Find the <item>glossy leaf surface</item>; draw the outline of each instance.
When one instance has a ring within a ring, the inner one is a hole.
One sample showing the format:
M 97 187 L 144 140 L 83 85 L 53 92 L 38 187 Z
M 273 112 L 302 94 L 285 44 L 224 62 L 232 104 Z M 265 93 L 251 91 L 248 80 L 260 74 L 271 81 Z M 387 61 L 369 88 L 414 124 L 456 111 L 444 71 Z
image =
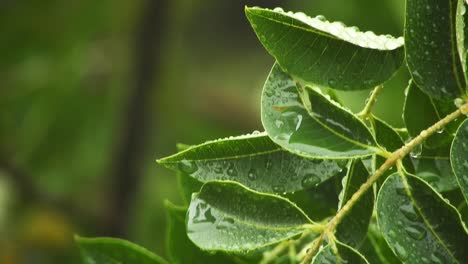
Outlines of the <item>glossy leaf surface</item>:
M 336 241 L 337 251 L 335 252 L 330 244 L 322 248 L 313 259 L 312 264 L 328 264 L 332 263 L 343 264 L 347 263 L 360 264 L 369 264 L 367 260 L 359 252 L 352 248 L 346 245 Z
M 265 192 L 273 192 L 277 193 L 292 192 L 315 186 L 319 184 L 340 172 L 345 165 L 345 161 L 307 159 L 293 154 L 284 150 L 276 144 L 264 133 L 254 133 L 254 134 L 211 141 L 187 149 L 172 156 L 159 160 L 159 162 L 169 168 L 181 171 L 186 176 L 190 176 L 202 182 L 217 180 L 230 180 L 238 182 L 252 189 Z
M 393 174 L 385 182 L 379 192 L 377 200 L 377 217 L 380 228 L 385 238 L 396 255 L 405 263 L 463 263 L 468 257 L 466 246 L 468 242 L 468 235 L 462 224 L 459 214 L 454 207 L 449 204 L 433 189 L 423 181 L 416 177 L 407 174 L 404 179 L 401 175 Z
M 262 122 L 268 134 L 275 143 L 292 152 L 307 157 L 330 159 L 342 159 L 369 155 L 373 153 L 375 142 L 371 134 L 364 124 L 352 114 L 316 91 L 308 89 L 302 92 L 308 106 L 307 110 L 302 103 L 296 84 L 290 76 L 282 71 L 278 65 L 274 65 L 264 86 L 262 96 Z
M 402 139 L 399 135 L 390 125 L 386 123 L 382 120 L 374 116 L 372 119 L 372 125 L 378 144 L 386 149 L 387 151 L 392 152 L 402 147 L 404 143 Z M 403 159 L 403 164 L 406 170 L 411 173 L 415 173 L 415 169 L 410 157 L 406 155 Z M 384 172 L 384 175 L 379 178 L 378 182 L 379 186 L 381 185 L 387 176 L 392 174 L 392 173 L 396 172 L 396 168 L 393 167 Z M 380 156 L 376 156 L 376 168 L 378 168 L 384 163 L 386 159 Z
M 136 263 L 145 264 L 167 264 L 168 262 L 149 251 L 139 246 L 124 240 L 112 238 L 84 238 L 78 237 L 76 240 L 79 246 L 83 262 L 86 264 L 107 263 L 112 264 L 132 264 Z
M 450 162 L 450 145 L 447 144 L 436 149 L 430 149 L 420 146 L 415 148 L 412 153 L 412 158 L 415 164 L 416 172 L 416 176 L 417 176 L 424 180 L 440 192 L 444 192 L 452 190 L 458 187 L 457 181 L 452 169 Z
M 432 97 L 446 100 L 451 98 L 455 98 L 465 94 L 466 84 L 459 53 L 457 47 L 456 26 L 457 0 L 406 0 L 405 42 L 406 60 L 413 79 L 418 86 L 426 93 Z
M 457 179 L 458 184 L 468 204 L 468 120 L 465 120 L 459 128 L 451 147 L 451 161 L 452 167 Z
M 406 92 L 406 98 L 405 100 L 403 118 L 410 137 L 416 137 L 422 130 L 426 129 L 444 117 L 445 117 L 445 113 L 435 105 L 436 101 L 420 90 L 417 86 L 414 81 L 410 81 L 409 85 Z M 438 147 L 451 141 L 452 137 L 448 131 L 444 129 L 434 134 L 423 143 L 427 147 Z M 452 112 L 456 110 L 454 104 L 451 102 L 447 102 L 453 106 L 448 111 Z
M 388 245 L 378 227 L 376 223 L 372 223 L 369 228 L 369 231 L 367 235 L 367 238 L 364 243 L 359 249 L 367 259 L 370 263 L 393 264 L 397 264 L 402 263 L 395 255 Z
M 401 65 L 403 60 L 403 39 L 389 36 L 378 36 L 371 32 L 361 32 L 355 27 L 347 27 L 339 22 L 329 22 L 322 16 L 311 18 L 302 13 L 285 12 L 280 9 L 273 10 L 258 8 L 246 8 L 246 14 L 257 36 L 266 49 L 277 61 L 282 68 L 297 79 L 316 85 L 329 87 L 342 90 L 358 90 L 371 88 L 382 83 L 391 77 Z
M 188 210 L 187 221 L 187 229 L 188 237 L 200 248 L 211 251 L 221 250 L 229 252 L 243 252 L 267 246 L 295 236 L 304 231 L 304 225 L 312 223 L 303 211 L 289 201 L 279 196 L 255 192 L 235 182 L 209 182 L 204 185 L 199 193 L 192 196 L 192 200 Z
M 187 209 L 176 206 L 166 201 L 165 205 L 167 214 L 167 233 L 166 242 L 168 253 L 171 263 L 177 264 L 194 263 L 192 264 L 217 263 L 233 263 L 228 257 L 218 254 L 212 254 L 202 251 L 191 242 L 187 236 L 186 229 L 185 220 Z
M 374 193 L 369 189 L 350 210 L 343 219 L 342 221 L 337 227 L 335 236 L 336 236 L 338 240 L 352 247 L 358 247 L 366 235 L 374 206 Z M 346 176 L 343 180 L 343 189 L 340 195 L 340 209 L 368 178 L 369 173 L 364 166 L 361 160 L 354 160 L 350 165 Z

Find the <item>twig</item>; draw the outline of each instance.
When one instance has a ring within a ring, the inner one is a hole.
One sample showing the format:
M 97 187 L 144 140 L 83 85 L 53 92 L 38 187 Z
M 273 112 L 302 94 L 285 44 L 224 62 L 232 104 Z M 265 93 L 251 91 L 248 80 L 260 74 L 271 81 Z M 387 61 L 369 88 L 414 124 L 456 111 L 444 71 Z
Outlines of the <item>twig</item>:
M 383 87 L 383 85 L 379 85 L 375 87 L 370 96 L 367 100 L 367 102 L 363 110 L 359 113 L 358 114 L 359 117 L 364 118 L 368 116 L 371 112 L 373 106 L 377 100 L 377 96 L 382 89 Z
M 446 125 L 463 114 L 468 115 L 468 103 L 466 103 L 454 112 L 448 115 L 430 127 L 422 131 L 419 135 L 399 149 L 392 153 L 376 172 L 356 191 L 348 201 L 329 222 L 311 250 L 307 254 L 301 263 L 301 264 L 305 264 L 309 263 L 318 250 L 325 237 L 330 233 L 333 233 L 336 227 L 364 193 L 372 187 L 372 186 L 386 170 L 393 166 L 406 155 L 415 147 L 423 142 L 427 138 L 441 129 Z

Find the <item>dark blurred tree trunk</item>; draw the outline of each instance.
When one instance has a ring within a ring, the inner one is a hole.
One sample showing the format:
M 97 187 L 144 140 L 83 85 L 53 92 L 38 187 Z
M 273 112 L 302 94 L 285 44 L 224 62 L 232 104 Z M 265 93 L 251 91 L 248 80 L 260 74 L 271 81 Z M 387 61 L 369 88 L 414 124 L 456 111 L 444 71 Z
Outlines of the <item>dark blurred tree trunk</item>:
M 118 237 L 126 237 L 129 224 L 132 214 L 131 209 L 134 203 L 138 188 L 144 171 L 144 156 L 148 135 L 150 121 L 155 122 L 150 119 L 149 106 L 156 91 L 154 83 L 159 79 L 161 55 L 167 19 L 169 1 L 163 0 L 145 0 L 142 6 L 141 19 L 137 25 L 133 46 L 134 72 L 133 82 L 130 84 L 126 107 L 122 121 L 123 126 L 120 132 L 122 136 L 118 144 L 112 164 L 110 177 L 112 189 L 110 195 L 110 204 L 108 217 L 106 221 L 107 228 L 106 235 Z

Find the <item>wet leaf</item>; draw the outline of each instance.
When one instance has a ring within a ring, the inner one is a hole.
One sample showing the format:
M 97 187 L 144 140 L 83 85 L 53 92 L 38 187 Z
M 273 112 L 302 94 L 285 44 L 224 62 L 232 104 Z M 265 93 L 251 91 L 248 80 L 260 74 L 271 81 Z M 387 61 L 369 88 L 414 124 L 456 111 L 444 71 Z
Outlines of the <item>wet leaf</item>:
M 451 147 L 451 161 L 452 167 L 458 183 L 467 203 L 468 203 L 468 120 L 465 120 L 460 126 Z
M 450 145 L 447 144 L 436 149 L 430 149 L 420 146 L 415 148 L 411 155 L 414 162 L 417 176 L 428 183 L 439 192 L 444 192 L 453 190 L 459 187 L 450 163 Z
M 388 124 L 379 118 L 374 116 L 371 121 L 372 125 L 375 135 L 377 141 L 379 145 L 383 146 L 387 151 L 392 152 L 402 147 L 404 143 L 402 139 L 396 131 Z M 410 157 L 406 155 L 403 159 L 403 164 L 406 170 L 411 173 L 415 173 L 415 169 Z M 384 172 L 384 175 L 379 178 L 378 183 L 379 187 L 381 185 L 388 175 L 390 175 L 395 172 L 397 168 L 393 167 Z M 380 156 L 376 156 L 376 168 L 378 168 L 384 163 L 386 159 Z
M 456 26 L 457 0 L 406 0 L 405 40 L 406 61 L 413 79 L 418 86 L 427 94 L 432 97 L 446 100 L 452 98 L 456 98 L 466 93 L 466 81 L 457 47 Z
M 336 232 L 336 236 L 338 240 L 352 247 L 358 247 L 366 236 L 374 205 L 374 193 L 370 190 L 366 192 L 350 210 L 343 219 L 341 223 L 337 227 Z M 340 195 L 340 204 L 339 209 L 343 206 L 367 179 L 370 173 L 366 169 L 361 160 L 353 160 L 350 165 L 347 174 L 343 181 L 343 189 Z
M 468 236 L 467 232 L 462 224 L 460 216 L 456 209 L 448 203 L 433 189 L 426 183 L 418 178 L 410 175 L 403 177 L 396 173 L 387 178 L 379 192 L 377 200 L 377 218 L 381 231 L 392 249 L 401 260 L 405 263 L 463 263 L 468 257 L 466 246 L 468 242 Z
M 355 27 L 347 27 L 340 22 L 329 22 L 322 16 L 311 18 L 302 13 L 285 12 L 280 9 L 273 10 L 258 8 L 246 8 L 246 15 L 259 39 L 270 54 L 274 57 L 284 70 L 295 78 L 316 85 L 329 87 L 341 90 L 359 90 L 371 88 L 384 82 L 392 76 L 402 64 L 403 58 L 403 39 L 390 36 L 378 36 L 369 31 L 361 32 Z
M 350 263 L 355 264 L 369 264 L 365 257 L 353 248 L 346 245 L 337 241 L 336 244 L 336 252 L 330 244 L 322 248 L 313 259 L 312 264 L 329 264 L 333 263 L 340 264 Z
M 429 127 L 441 119 L 447 114 L 456 110 L 456 108 L 452 101 L 448 102 L 452 107 L 447 106 L 448 109 L 443 111 L 436 106 L 437 101 L 421 91 L 417 86 L 414 81 L 410 81 L 409 85 L 406 92 L 406 97 L 404 107 L 403 118 L 410 137 L 415 137 L 419 135 L 421 131 Z M 434 148 L 446 144 L 452 140 L 452 135 L 445 129 L 434 134 L 424 142 L 425 147 Z M 442 104 L 442 102 L 438 102 L 438 104 Z
M 215 251 L 219 250 L 229 252 L 244 252 L 274 244 L 303 233 L 305 225 L 313 223 L 302 210 L 286 199 L 272 194 L 261 193 L 250 190 L 236 182 L 206 182 L 198 194 L 194 194 L 188 210 L 187 221 L 187 233 L 189 238 L 199 247 L 204 250 Z
M 366 257 L 369 263 L 392 264 L 398 264 L 402 262 L 397 258 L 393 252 L 389 247 L 383 236 L 375 223 L 372 223 L 369 228 L 369 233 L 368 231 L 367 237 L 362 246 L 359 247 L 359 251 Z
M 86 264 L 105 263 L 114 264 L 132 264 L 136 263 L 145 264 L 167 264 L 168 262 L 149 251 L 139 246 L 124 240 L 112 238 L 88 238 L 76 237 L 76 240 L 79 246 L 83 262 Z
M 188 175 L 202 182 L 206 182 L 214 180 L 230 180 L 238 182 L 252 189 L 264 192 L 279 193 L 292 192 L 316 186 L 339 173 L 346 164 L 346 161 L 307 159 L 293 154 L 284 150 L 273 142 L 265 133 L 255 133 L 253 134 L 210 141 L 200 145 L 191 147 L 172 156 L 157 161 L 169 168 L 183 172 L 182 177 Z
M 262 96 L 262 122 L 268 134 L 275 143 L 292 152 L 305 157 L 328 159 L 343 159 L 371 155 L 376 149 L 376 144 L 370 132 L 362 122 L 352 114 L 317 91 L 307 88 L 302 94 L 308 109 L 303 105 L 296 85 L 291 77 L 282 71 L 278 65 L 274 65 L 264 86 Z
M 218 254 L 211 254 L 201 250 L 190 241 L 187 235 L 186 230 L 185 220 L 187 209 L 183 207 L 176 206 L 166 201 L 165 205 L 167 214 L 167 233 L 166 242 L 168 254 L 171 263 L 177 264 L 194 263 L 192 264 L 217 263 L 233 263 L 228 257 Z

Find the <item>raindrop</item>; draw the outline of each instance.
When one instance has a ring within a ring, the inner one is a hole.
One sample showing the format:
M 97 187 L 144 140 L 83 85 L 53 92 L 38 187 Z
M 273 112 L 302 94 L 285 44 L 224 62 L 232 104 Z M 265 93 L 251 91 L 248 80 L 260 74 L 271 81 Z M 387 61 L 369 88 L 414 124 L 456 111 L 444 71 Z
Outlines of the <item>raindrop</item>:
M 277 128 L 281 128 L 284 124 L 285 123 L 281 120 L 277 120 L 276 119 L 275 124 Z
M 440 264 L 445 263 L 441 260 L 444 259 L 442 255 L 441 257 L 440 254 L 436 252 L 434 252 L 431 256 L 431 261 L 436 264 Z
M 319 15 L 315 17 L 317 19 L 323 22 L 327 21 L 326 20 L 326 19 L 323 15 Z
M 317 175 L 310 173 L 305 175 L 301 182 L 302 186 L 303 187 L 307 187 L 314 186 L 318 185 L 321 181 L 321 180 Z
M 395 252 L 402 260 L 406 260 L 408 256 L 408 254 L 405 248 L 402 246 L 397 242 L 396 244 L 395 242 Z
M 228 168 L 227 170 L 227 174 L 232 177 L 238 176 L 237 175 L 237 171 L 233 163 L 230 163 Z
M 420 240 L 424 238 L 426 235 L 426 230 L 423 228 L 419 226 L 407 226 L 405 229 L 409 236 L 416 240 Z
M 330 87 L 335 87 L 336 83 L 337 82 L 333 79 L 329 79 L 328 82 L 328 83 Z
M 273 185 L 273 191 L 277 193 L 284 193 L 285 191 L 285 190 L 284 186 L 279 185 L 275 185 L 274 187 Z
M 255 170 L 255 168 L 254 170 L 253 168 L 249 170 L 248 174 L 248 178 L 251 180 L 255 180 L 257 178 L 257 174 Z
M 182 160 L 179 164 L 179 169 L 183 172 L 189 174 L 191 174 L 197 171 L 198 169 L 198 167 L 195 162 L 186 160 Z
M 217 172 L 218 174 L 223 172 L 222 168 L 218 166 L 216 166 L 214 170 L 216 174 Z
M 436 133 L 441 134 L 444 132 L 444 128 L 441 129 L 437 131 L 436 132 Z
M 419 144 L 415 146 L 410 153 L 410 156 L 413 158 L 419 158 L 422 152 L 422 146 L 423 145 Z
M 414 208 L 411 204 L 407 204 L 409 205 L 403 205 L 399 207 L 400 212 L 409 220 L 414 222 L 419 220 L 419 216 L 416 212 Z
M 459 98 L 456 98 L 454 101 L 455 106 L 458 108 L 460 108 L 463 104 L 463 102 L 464 104 L 463 99 Z

